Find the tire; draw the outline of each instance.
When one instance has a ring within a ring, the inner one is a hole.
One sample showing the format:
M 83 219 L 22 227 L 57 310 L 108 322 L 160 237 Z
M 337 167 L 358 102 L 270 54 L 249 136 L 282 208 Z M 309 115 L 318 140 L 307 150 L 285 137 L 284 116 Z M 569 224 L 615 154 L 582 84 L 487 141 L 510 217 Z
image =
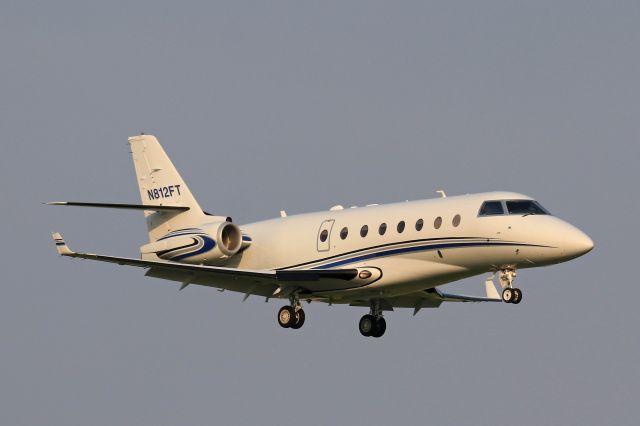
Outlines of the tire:
M 507 288 L 504 289 L 502 293 L 502 298 L 505 303 L 512 303 L 514 298 L 514 294 L 513 289 L 507 287 Z
M 359 322 L 359 330 L 362 335 L 366 337 L 371 336 L 375 328 L 375 318 L 371 315 L 364 315 Z
M 283 306 L 278 313 L 278 322 L 281 327 L 286 328 L 290 328 L 295 322 L 295 317 L 296 319 L 295 313 L 293 308 L 289 306 Z
M 303 309 L 298 309 L 300 310 L 295 311 L 294 318 L 295 322 L 294 320 L 293 324 L 289 327 L 293 329 L 298 329 L 302 327 L 305 321 L 305 313 Z
M 513 299 L 511 303 L 515 304 L 519 304 L 521 302 L 522 298 L 522 292 L 520 289 L 514 288 L 513 291 L 514 294 Z
M 378 338 L 385 334 L 386 328 L 386 323 L 385 318 L 381 317 L 379 318 L 378 318 L 375 324 L 374 332 L 372 334 L 373 337 Z

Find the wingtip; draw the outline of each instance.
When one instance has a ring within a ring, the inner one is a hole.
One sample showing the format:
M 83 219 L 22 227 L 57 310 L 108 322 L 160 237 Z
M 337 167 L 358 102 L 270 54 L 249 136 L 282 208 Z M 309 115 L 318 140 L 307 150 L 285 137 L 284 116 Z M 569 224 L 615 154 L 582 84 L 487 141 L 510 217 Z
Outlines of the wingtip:
M 73 255 L 74 253 L 75 252 L 71 251 L 62 237 L 60 233 L 56 232 L 52 232 L 52 237 L 56 245 L 57 252 L 61 255 Z

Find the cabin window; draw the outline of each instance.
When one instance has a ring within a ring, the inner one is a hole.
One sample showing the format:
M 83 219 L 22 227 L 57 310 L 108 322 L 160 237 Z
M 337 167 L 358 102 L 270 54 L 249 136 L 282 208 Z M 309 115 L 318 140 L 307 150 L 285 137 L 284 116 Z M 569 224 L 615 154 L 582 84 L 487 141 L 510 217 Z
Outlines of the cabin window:
M 415 225 L 415 227 L 416 231 L 420 231 L 423 227 L 424 223 L 423 219 L 418 219 Z
M 366 236 L 368 233 L 368 227 L 369 226 L 365 225 L 361 227 L 360 234 L 362 238 L 366 237 Z
M 457 215 L 455 215 L 452 221 L 452 225 L 455 227 L 458 227 L 461 221 L 461 217 L 458 213 Z
M 405 227 L 405 223 L 404 221 L 400 221 L 397 226 L 397 231 L 398 233 L 402 233 L 404 231 Z
M 442 217 L 437 217 L 434 221 L 434 227 L 435 229 L 439 229 L 441 227 L 442 223 Z
M 382 223 L 379 228 L 379 233 L 380 235 L 384 235 L 386 232 L 387 227 L 386 223 Z
M 325 242 L 327 240 L 328 236 L 328 229 L 327 231 L 326 229 L 322 231 L 320 235 L 320 240 L 321 242 Z
M 501 201 L 485 201 L 481 207 L 479 212 L 479 216 L 503 215 L 504 213 L 503 205 Z
M 340 238 L 343 240 L 347 238 L 348 234 L 348 229 L 347 227 L 343 227 L 340 233 Z

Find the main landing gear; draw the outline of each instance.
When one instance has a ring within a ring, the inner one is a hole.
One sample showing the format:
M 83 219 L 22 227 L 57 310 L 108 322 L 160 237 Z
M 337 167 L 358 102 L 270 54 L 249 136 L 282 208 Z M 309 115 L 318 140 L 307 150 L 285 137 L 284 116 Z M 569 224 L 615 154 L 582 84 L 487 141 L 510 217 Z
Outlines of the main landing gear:
M 366 337 L 372 336 L 378 338 L 384 334 L 386 330 L 386 322 L 382 315 L 382 310 L 378 301 L 372 303 L 370 313 L 362 317 L 359 322 L 359 330 L 362 335 Z
M 513 282 L 517 274 L 515 269 L 504 269 L 500 271 L 499 278 L 501 286 L 503 289 L 502 295 L 502 299 L 505 303 L 509 303 L 516 304 L 520 303 L 522 299 L 522 290 L 513 287 Z
M 281 327 L 286 328 L 298 329 L 301 328 L 305 321 L 305 314 L 302 308 L 297 296 L 294 295 L 290 297 L 290 306 L 284 306 L 279 310 L 278 315 L 278 322 Z

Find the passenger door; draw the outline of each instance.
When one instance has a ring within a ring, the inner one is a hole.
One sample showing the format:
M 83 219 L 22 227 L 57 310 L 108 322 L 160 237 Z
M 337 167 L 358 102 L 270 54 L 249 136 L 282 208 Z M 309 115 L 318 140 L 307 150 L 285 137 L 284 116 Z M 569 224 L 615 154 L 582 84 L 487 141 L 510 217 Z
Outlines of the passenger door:
M 331 231 L 335 220 L 332 219 L 323 221 L 319 229 L 317 237 L 317 249 L 319 252 L 330 251 L 330 243 Z

